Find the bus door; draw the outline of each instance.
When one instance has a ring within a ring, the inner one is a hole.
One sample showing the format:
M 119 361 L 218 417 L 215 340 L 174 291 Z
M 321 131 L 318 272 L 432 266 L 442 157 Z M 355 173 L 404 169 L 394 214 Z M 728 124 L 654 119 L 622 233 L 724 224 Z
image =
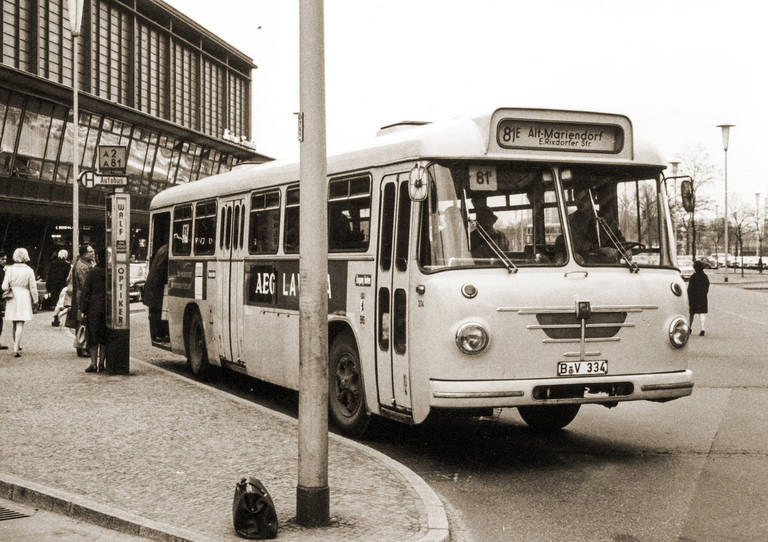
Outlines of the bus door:
M 247 246 L 244 239 L 245 227 L 245 198 L 239 197 L 221 201 L 221 212 L 220 217 L 219 248 L 216 279 L 217 283 L 217 328 L 220 357 L 241 365 L 243 308 L 244 300 L 243 288 L 244 280 L 244 266 L 243 257 Z
M 411 202 L 408 192 L 407 181 L 402 174 L 399 183 L 397 175 L 385 176 L 381 186 L 379 242 L 379 256 L 376 285 L 377 318 L 376 322 L 377 344 L 376 372 L 380 405 L 384 407 L 410 411 L 411 407 L 410 377 L 407 340 L 408 318 L 407 314 L 409 283 L 408 265 L 409 244 L 411 220 Z

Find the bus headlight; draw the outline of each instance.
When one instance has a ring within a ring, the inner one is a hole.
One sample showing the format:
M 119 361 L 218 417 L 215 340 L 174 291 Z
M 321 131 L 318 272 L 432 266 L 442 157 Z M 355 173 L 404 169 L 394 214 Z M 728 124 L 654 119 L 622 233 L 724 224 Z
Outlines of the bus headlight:
M 676 348 L 682 348 L 687 343 L 690 333 L 690 329 L 686 320 L 682 318 L 676 318 L 671 324 L 669 330 L 669 339 L 672 345 Z
M 480 324 L 471 322 L 462 325 L 458 330 L 456 336 L 456 343 L 458 347 L 463 353 L 473 355 L 482 352 L 487 346 L 489 342 L 489 336 L 484 327 Z

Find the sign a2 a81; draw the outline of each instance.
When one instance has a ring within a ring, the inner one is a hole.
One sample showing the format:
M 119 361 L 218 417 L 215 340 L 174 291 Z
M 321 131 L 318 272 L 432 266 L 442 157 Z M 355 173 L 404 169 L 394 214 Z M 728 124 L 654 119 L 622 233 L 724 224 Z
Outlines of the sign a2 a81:
M 98 168 L 100 173 L 105 174 L 124 174 L 126 170 L 127 160 L 127 146 L 98 145 Z

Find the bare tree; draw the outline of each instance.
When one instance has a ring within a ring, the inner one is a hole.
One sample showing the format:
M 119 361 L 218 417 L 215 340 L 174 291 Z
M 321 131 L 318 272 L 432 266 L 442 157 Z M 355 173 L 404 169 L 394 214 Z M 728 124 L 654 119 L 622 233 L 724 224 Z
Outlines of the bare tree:
M 738 254 L 740 258 L 741 275 L 744 276 L 743 253 L 743 247 L 745 239 L 754 231 L 753 217 L 754 213 L 751 208 L 745 205 L 741 199 L 737 194 L 732 209 L 731 216 L 738 250 Z
M 696 216 L 697 212 L 711 209 L 712 201 L 705 196 L 706 190 L 701 190 L 711 183 L 715 173 L 715 167 L 707 150 L 701 143 L 686 146 L 680 156 L 681 161 L 680 168 L 681 174 L 688 175 L 692 178 L 692 190 L 695 204 L 694 209 L 688 216 L 686 231 L 686 241 L 688 252 L 696 259 Z

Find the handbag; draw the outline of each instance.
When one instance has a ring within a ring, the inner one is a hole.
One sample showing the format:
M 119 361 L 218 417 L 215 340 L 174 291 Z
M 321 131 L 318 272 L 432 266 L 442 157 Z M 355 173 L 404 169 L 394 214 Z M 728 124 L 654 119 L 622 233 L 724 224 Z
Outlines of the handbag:
M 272 498 L 262 483 L 254 477 L 242 478 L 236 485 L 233 503 L 233 521 L 235 530 L 240 537 L 251 539 L 269 539 L 277 537 L 278 525 L 276 512 Z
M 78 346 L 76 347 L 84 350 L 88 348 L 88 331 L 87 324 L 84 322 L 78 326 L 76 337 Z
M 9 289 L 3 291 L 2 294 L 2 299 L 3 301 L 7 301 L 13 299 L 13 291 L 11 288 L 7 288 Z

